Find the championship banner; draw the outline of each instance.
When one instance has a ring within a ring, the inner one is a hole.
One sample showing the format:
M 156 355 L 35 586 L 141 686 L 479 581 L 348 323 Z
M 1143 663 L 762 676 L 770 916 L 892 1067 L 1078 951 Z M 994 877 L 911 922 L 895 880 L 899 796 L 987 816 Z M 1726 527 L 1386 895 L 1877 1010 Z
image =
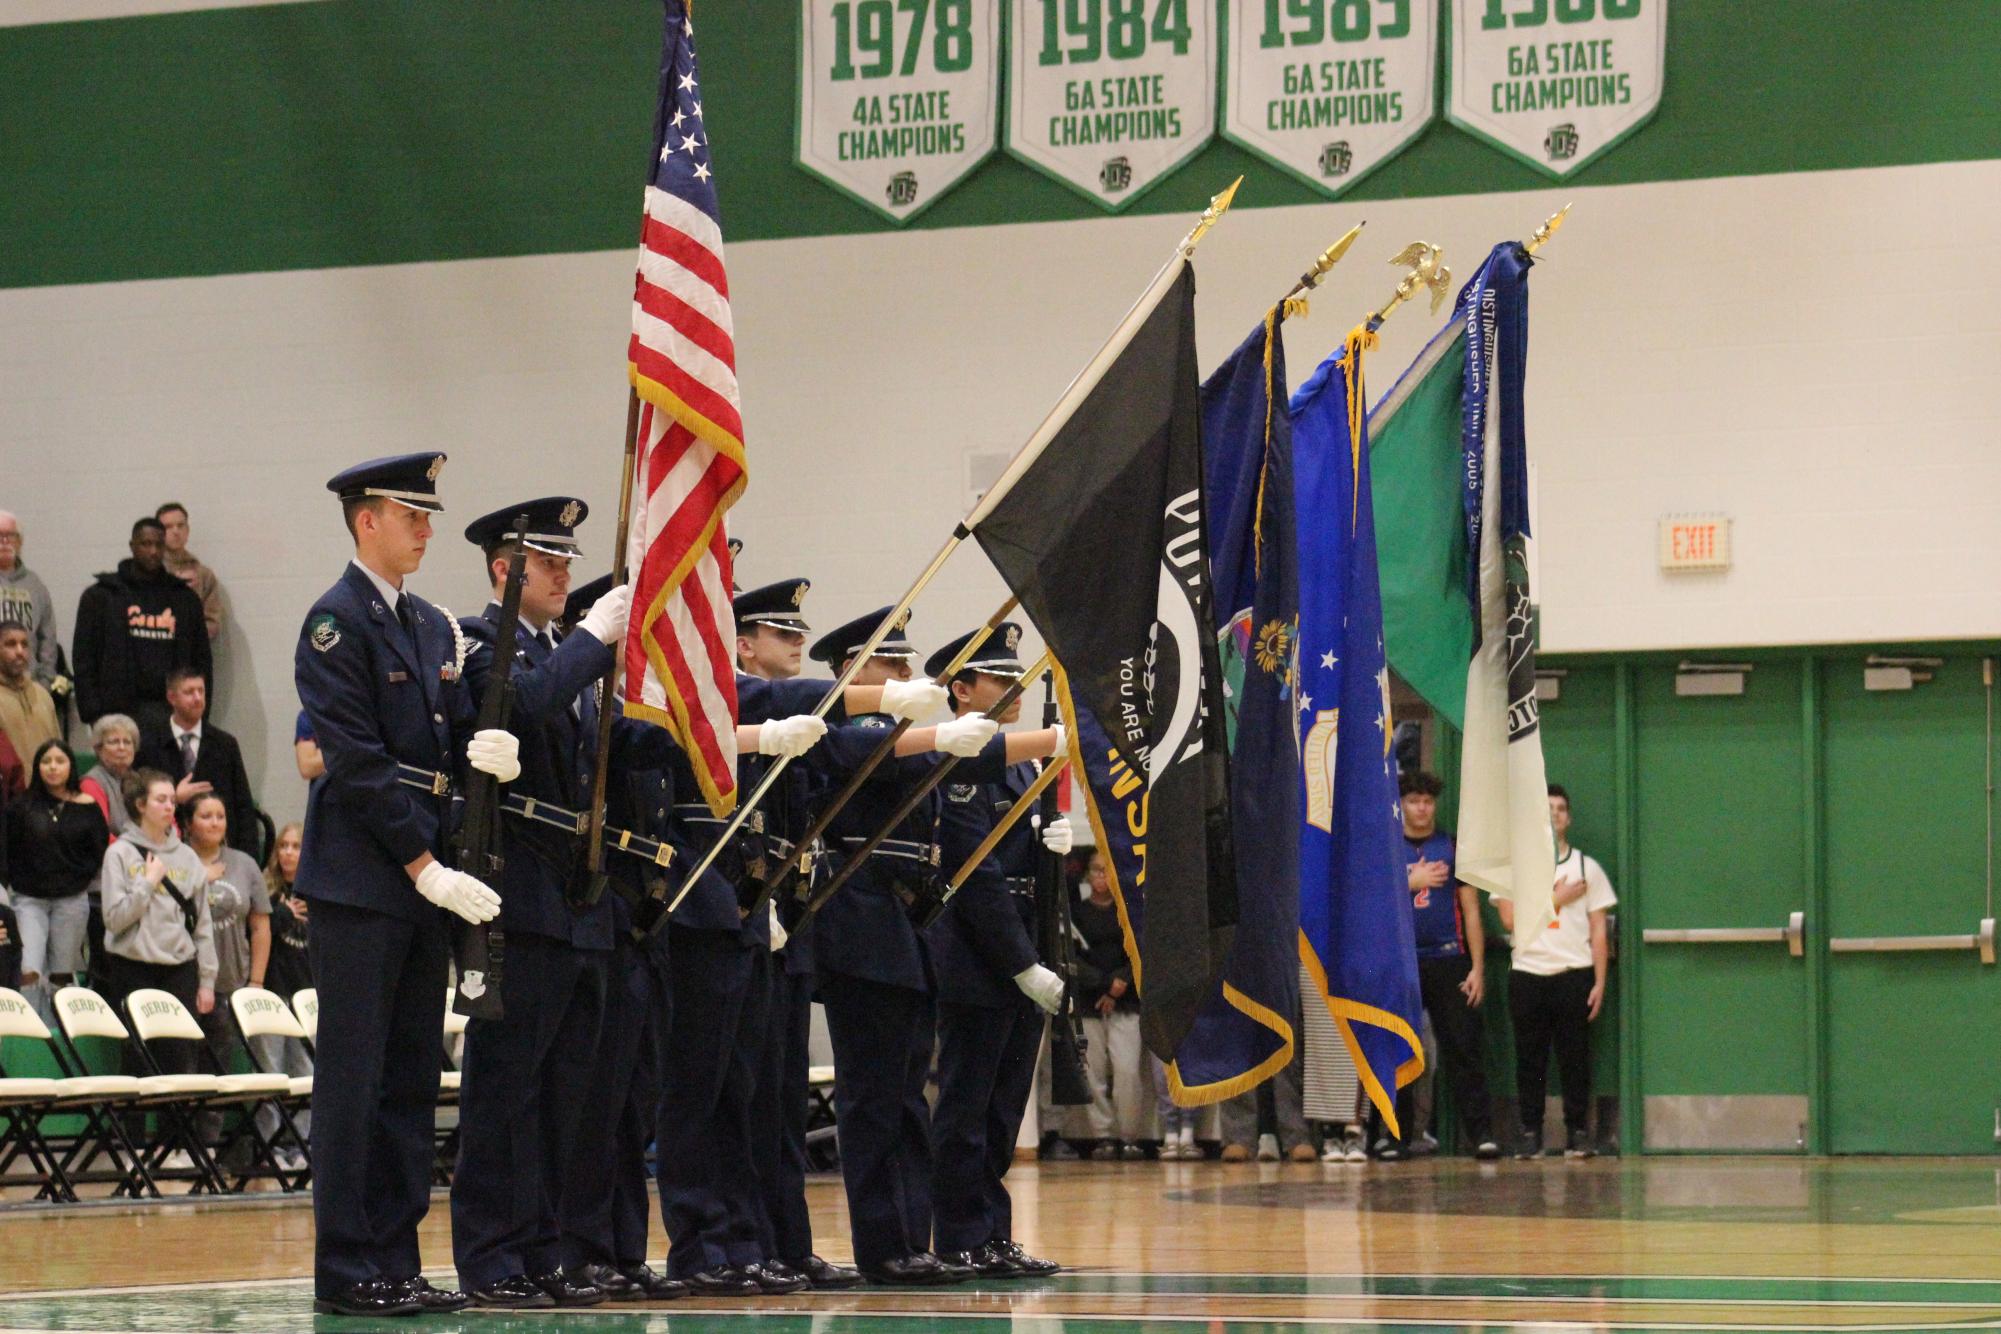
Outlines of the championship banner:
M 796 159 L 800 167 L 898 224 L 916 216 L 966 177 L 996 146 L 999 52 L 999 0 L 802 0 Z
M 1010 0 L 1008 152 L 1112 211 L 1122 210 L 1199 150 L 1215 132 L 1216 25 L 1214 0 Z
M 1411 143 L 1435 116 L 1436 6 L 1428 0 L 1355 0 L 1283 6 L 1268 0 L 1227 0 L 1224 136 L 1332 196 L 1346 190 Z
M 1560 179 L 1592 161 L 1644 124 L 1658 108 L 1663 85 L 1667 0 L 1452 0 L 1449 119 L 1467 132 Z

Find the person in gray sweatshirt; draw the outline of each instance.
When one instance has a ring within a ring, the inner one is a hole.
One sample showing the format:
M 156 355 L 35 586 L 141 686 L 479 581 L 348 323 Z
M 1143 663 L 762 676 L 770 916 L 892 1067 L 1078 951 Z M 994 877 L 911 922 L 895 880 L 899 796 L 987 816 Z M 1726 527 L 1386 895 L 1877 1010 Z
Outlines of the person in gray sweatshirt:
M 170 992 L 195 1014 L 205 1015 L 214 1010 L 218 963 L 204 867 L 199 856 L 174 832 L 174 780 L 156 770 L 139 769 L 129 776 L 125 793 L 138 821 L 107 848 L 100 877 L 105 938 L 105 978 L 111 1001 L 117 1005 L 134 990 L 153 987 Z M 197 1068 L 197 1047 L 193 1042 L 169 1041 L 155 1047 L 156 1058 L 167 1073 L 193 1073 Z
M 0 510 L 0 620 L 15 620 L 28 627 L 31 637 L 31 675 L 58 698 L 59 704 L 67 700 L 71 684 L 58 673 L 59 642 L 57 621 L 51 595 L 42 580 L 25 566 L 22 556 L 24 538 L 17 517 L 11 512 Z

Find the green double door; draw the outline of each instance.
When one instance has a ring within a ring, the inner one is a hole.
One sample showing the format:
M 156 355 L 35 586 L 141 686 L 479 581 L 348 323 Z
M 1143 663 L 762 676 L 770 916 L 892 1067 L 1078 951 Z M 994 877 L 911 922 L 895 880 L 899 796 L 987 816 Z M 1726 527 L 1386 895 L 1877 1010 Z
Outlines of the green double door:
M 1574 793 L 1580 846 L 1605 849 L 1620 894 L 1621 1096 L 1625 1142 L 1658 1152 L 1991 1153 L 2001 1146 L 2001 969 L 1982 961 L 1983 918 L 1988 917 L 1986 779 L 1988 689 L 1978 651 L 1895 651 L 1901 657 L 1930 657 L 1908 689 L 1867 689 L 1867 653 L 1799 651 L 1708 655 L 1744 666 L 1740 693 L 1703 693 L 1679 660 L 1576 661 L 1542 714 L 1552 777 L 1588 775 L 1593 795 Z

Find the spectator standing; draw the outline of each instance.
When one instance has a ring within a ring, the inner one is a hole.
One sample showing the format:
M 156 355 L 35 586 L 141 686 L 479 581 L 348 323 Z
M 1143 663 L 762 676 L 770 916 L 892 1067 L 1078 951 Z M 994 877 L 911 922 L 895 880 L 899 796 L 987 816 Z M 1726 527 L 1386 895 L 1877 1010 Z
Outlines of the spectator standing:
M 174 781 L 156 770 L 136 769 L 127 781 L 127 796 L 138 822 L 118 837 L 103 855 L 100 879 L 105 927 L 107 998 L 117 1004 L 136 989 L 156 988 L 170 992 L 199 1017 L 213 1011 L 218 964 L 204 868 L 197 854 L 179 838 L 174 829 Z M 165 1073 L 192 1073 L 196 1067 L 195 1049 L 188 1043 L 169 1041 L 159 1044 L 155 1054 Z
M 228 1011 L 232 993 L 244 985 L 264 987 L 270 950 L 270 903 L 261 869 L 247 853 L 228 845 L 228 809 L 219 794 L 202 793 L 182 808 L 180 823 L 188 844 L 202 863 L 217 964 L 214 1007 L 199 1019 L 211 1050 L 224 1070 L 232 1069 L 239 1045 Z M 218 1141 L 222 1125 L 222 1114 L 204 1113 L 202 1125 L 205 1140 Z M 276 1115 L 260 1108 L 267 1130 L 275 1130 Z M 247 1157 L 249 1146 L 245 1141 L 239 1148 Z
M 24 540 L 18 519 L 10 512 L 0 510 L 0 620 L 14 620 L 28 627 L 32 639 L 31 671 L 35 678 L 53 693 L 67 695 L 70 683 L 59 674 L 60 645 L 54 607 L 45 583 L 22 562 Z
M 302 824 L 292 821 L 278 831 L 263 877 L 267 901 L 271 904 L 269 927 L 270 951 L 263 984 L 290 1005 L 297 992 L 313 986 L 308 955 L 309 908 L 305 900 L 296 896 L 293 889 L 302 848 Z M 268 1035 L 252 1039 L 262 1068 L 298 1078 L 313 1074 L 313 1062 L 299 1039 Z M 294 1125 L 302 1141 L 309 1140 L 311 1112 L 305 1109 L 294 1115 Z
M 133 524 L 129 558 L 98 578 L 79 598 L 73 657 L 79 713 L 85 722 L 94 722 L 105 713 L 121 712 L 137 720 L 144 736 L 167 732 L 166 688 L 168 675 L 175 667 L 191 667 L 208 680 L 212 671 L 211 651 L 199 597 L 163 566 L 163 527 L 157 519 L 145 518 Z
M 201 674 L 191 667 L 176 667 L 168 674 L 165 698 L 171 713 L 165 731 L 142 737 L 137 763 L 143 767 L 160 770 L 176 780 L 176 803 L 184 806 L 211 792 L 222 799 L 227 817 L 230 845 L 249 854 L 257 851 L 260 831 L 255 803 L 237 739 L 222 728 L 205 720 L 208 687 Z
M 92 725 L 90 735 L 97 766 L 82 778 L 78 788 L 96 802 L 106 821 L 109 839 L 115 839 L 137 823 L 126 796 L 125 783 L 133 768 L 139 742 L 138 724 L 127 715 L 113 713 L 102 716 Z M 101 866 L 87 888 L 89 917 L 86 937 L 92 988 L 108 991 L 103 965 L 105 934 L 101 908 Z
M 1525 1159 L 1541 1156 L 1548 1061 L 1553 1046 L 1563 1085 L 1563 1111 L 1567 1135 L 1565 1157 L 1592 1157 L 1588 1124 L 1591 1084 L 1589 1025 L 1601 1012 L 1608 971 L 1607 911 L 1617 902 L 1610 881 L 1597 861 L 1569 845 L 1570 803 L 1561 785 L 1549 784 L 1549 804 L 1557 854 L 1552 919 L 1534 940 L 1513 950 L 1510 1003 L 1517 1051 L 1517 1089 L 1525 1140 L 1516 1156 Z M 1495 899 L 1504 927 L 1513 932 L 1513 905 L 1505 899 Z
M 163 562 L 166 569 L 187 584 L 196 594 L 202 605 L 207 636 L 212 641 L 219 636 L 224 616 L 224 606 L 221 586 L 215 573 L 195 556 L 188 546 L 190 531 L 188 512 L 181 502 L 171 501 L 159 506 L 154 516 L 162 525 L 164 544 Z
M 88 913 L 86 890 L 103 858 L 109 833 L 96 803 L 78 790 L 72 755 L 60 741 L 50 739 L 33 753 L 30 791 L 8 803 L 5 818 L 5 864 L 13 891 L 21 958 L 21 987 L 48 1023 L 56 1022 L 51 1001 L 54 985 L 69 985 L 81 963 Z
M 62 731 L 56 704 L 48 689 L 34 678 L 31 671 L 31 634 L 27 626 L 16 620 L 0 619 L 0 733 L 4 733 L 17 758 L 32 757 L 45 742 L 59 739 Z M 32 776 L 24 772 L 17 793 L 32 784 Z
M 1090 1134 L 1098 1141 L 1092 1157 L 1141 1159 L 1145 1153 L 1137 1142 L 1150 1131 L 1150 1095 L 1139 1025 L 1139 1002 L 1105 857 L 1096 853 L 1089 864 L 1090 896 L 1072 907 L 1073 924 L 1084 945 L 1075 964 L 1076 995 L 1084 1010 L 1081 1022 L 1086 1044 L 1086 1063 L 1093 1099 L 1085 1114 Z
M 1501 1154 L 1492 1132 L 1491 1104 L 1485 1079 L 1483 1036 L 1478 1010 L 1484 999 L 1485 939 L 1477 890 L 1456 878 L 1456 846 L 1452 837 L 1437 828 L 1436 817 L 1442 782 L 1428 772 L 1406 772 L 1400 779 L 1401 808 L 1406 849 L 1407 886 L 1411 894 L 1421 996 L 1468 1140 L 1481 1160 L 1496 1160 Z M 1394 1147 L 1404 1151 L 1423 1132 L 1427 1109 L 1419 1108 L 1412 1085 L 1398 1094 L 1398 1115 L 1405 1138 Z

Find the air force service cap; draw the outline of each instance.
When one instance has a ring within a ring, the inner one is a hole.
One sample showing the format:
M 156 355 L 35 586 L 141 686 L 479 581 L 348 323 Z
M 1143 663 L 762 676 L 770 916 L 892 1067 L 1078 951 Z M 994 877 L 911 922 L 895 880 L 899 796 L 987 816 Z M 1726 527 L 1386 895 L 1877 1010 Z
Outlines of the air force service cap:
M 836 669 L 863 646 L 876 628 L 894 608 L 885 606 L 836 628 L 820 638 L 811 648 L 809 656 Z M 910 613 L 907 609 L 873 652 L 875 656 L 898 658 L 915 658 L 918 654 L 905 635 Z
M 390 499 L 409 508 L 430 513 L 442 513 L 443 507 L 436 494 L 435 484 L 447 456 L 441 452 L 422 452 L 372 459 L 345 469 L 327 482 L 327 487 L 344 502 L 372 498 Z
M 1012 622 L 1002 622 L 973 653 L 960 671 L 1013 679 L 1022 677 L 1024 668 L 1017 656 L 1021 637 L 1021 626 Z M 925 664 L 925 673 L 933 679 L 939 678 L 958 656 L 981 631 L 976 630 L 953 640 L 932 654 Z
M 588 515 L 588 507 L 582 500 L 564 496 L 553 496 L 510 505 L 473 521 L 465 530 L 466 540 L 483 549 L 496 543 L 509 543 L 520 537 L 530 550 L 562 558 L 576 558 L 583 554 L 575 540 L 575 530 Z M 527 533 L 518 535 L 514 529 L 514 520 L 524 512 L 528 517 Z
M 737 594 L 733 601 L 733 613 L 739 626 L 764 625 L 788 632 L 807 633 L 811 628 L 802 615 L 803 601 L 811 586 L 810 581 L 804 578 L 792 578 Z

